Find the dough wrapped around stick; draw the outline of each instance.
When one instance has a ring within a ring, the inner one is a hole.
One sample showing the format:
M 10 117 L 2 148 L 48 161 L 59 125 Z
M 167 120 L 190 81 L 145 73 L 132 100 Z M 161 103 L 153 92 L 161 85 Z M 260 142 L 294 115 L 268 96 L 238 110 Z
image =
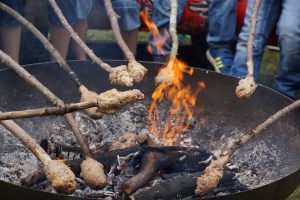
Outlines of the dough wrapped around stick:
M 92 99 L 97 99 L 98 96 L 99 95 L 94 92 L 88 90 L 85 86 L 81 85 L 80 88 L 81 97 L 80 102 L 87 102 Z M 84 110 L 87 114 L 89 116 L 92 118 L 98 118 L 102 116 L 103 114 L 100 112 L 99 111 L 97 107 L 91 107 L 93 108 L 88 108 Z
M 261 2 L 261 0 L 255 0 L 253 8 L 251 15 L 251 19 L 250 30 L 247 42 L 247 64 L 248 74 L 245 79 L 240 80 L 239 84 L 236 89 L 236 95 L 240 98 L 247 98 L 251 97 L 257 87 L 257 86 L 254 81 L 254 76 L 253 78 L 254 71 L 253 56 L 254 38 L 256 33 L 256 29 L 257 17 L 259 10 Z
M 202 196 L 203 196 L 213 191 L 214 191 L 223 175 L 224 167 L 226 163 L 227 163 L 229 158 L 228 156 L 223 156 L 225 157 L 220 157 L 216 160 L 211 161 L 210 165 L 206 168 L 204 174 L 201 176 L 197 178 L 197 186 L 195 192 L 197 195 Z
M 104 166 L 99 162 L 91 158 L 86 158 L 81 164 L 81 171 L 80 175 L 85 181 L 87 185 L 93 189 L 101 189 L 105 187 L 107 183 L 107 178 L 104 172 Z
M 253 76 L 248 76 L 244 79 L 241 79 L 239 82 L 238 86 L 236 88 L 236 95 L 240 98 L 249 98 L 255 91 L 257 87 L 256 82 L 255 84 Z
M 129 62 L 127 69 L 130 76 L 134 83 L 139 83 L 141 82 L 148 71 L 143 65 L 137 62 L 134 56 L 134 55 L 129 48 L 123 38 L 121 34 L 120 28 L 118 23 L 118 19 L 119 17 L 114 10 L 112 5 L 111 0 L 104 0 L 104 5 L 111 24 L 112 30 L 116 40 L 123 53 L 128 60 Z
M 136 101 L 144 98 L 144 94 L 138 90 L 136 89 L 131 90 L 123 92 L 119 92 L 118 90 L 114 89 L 112 89 L 100 94 L 97 98 L 99 111 L 105 113 L 113 113 L 117 111 L 121 108 L 127 105 Z
M 123 65 L 120 66 L 112 68 L 111 69 L 109 73 L 109 79 L 112 84 L 116 84 L 129 87 L 133 86 L 133 79 L 130 75 L 128 71 L 127 66 Z
M 41 161 L 45 174 L 48 179 L 52 184 L 53 188 L 60 193 L 71 194 L 75 192 L 76 188 L 76 183 L 75 176 L 73 173 L 66 165 L 63 161 L 56 160 L 52 160 L 49 156 L 44 150 L 28 133 L 12 120 L 5 120 L 0 122 L 4 127 L 8 130 L 26 147 L 34 154 L 37 159 Z

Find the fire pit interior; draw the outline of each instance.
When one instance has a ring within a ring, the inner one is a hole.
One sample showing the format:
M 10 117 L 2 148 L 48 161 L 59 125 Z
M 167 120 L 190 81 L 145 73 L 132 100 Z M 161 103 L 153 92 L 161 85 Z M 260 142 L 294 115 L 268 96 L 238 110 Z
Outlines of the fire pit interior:
M 149 73 L 143 82 L 135 86 L 145 94 L 145 99 L 128 106 L 114 114 L 106 115 L 99 119 L 92 119 L 81 111 L 75 112 L 75 118 L 92 152 L 94 158 L 102 163 L 108 178 L 108 185 L 100 190 L 93 190 L 85 185 L 84 181 L 79 177 L 82 154 L 69 127 L 62 116 L 39 117 L 15 121 L 35 138 L 51 157 L 65 159 L 77 177 L 77 191 L 71 196 L 56 194 L 40 168 L 37 159 L 4 128 L 0 127 L 1 150 L 0 155 L 0 184 L 12 189 L 5 192 L 4 196 L 25 195 L 38 199 L 40 198 L 55 199 L 58 195 L 62 198 L 75 199 L 87 198 L 112 199 L 193 199 L 196 182 L 196 178 L 201 175 L 214 157 L 215 152 L 222 151 L 231 140 L 237 138 L 260 123 L 268 117 L 292 101 L 269 89 L 259 86 L 253 97 L 247 100 L 238 99 L 233 92 L 238 80 L 233 78 L 207 71 L 196 70 L 193 76 L 187 78 L 184 82 L 196 86 L 199 81 L 205 82 L 205 88 L 197 96 L 197 104 L 193 109 L 193 116 L 184 122 L 187 127 L 179 137 L 172 145 L 158 146 L 149 145 L 156 139 L 151 132 L 152 123 L 149 119 L 148 114 L 151 103 L 151 95 L 154 89 L 154 77 L 160 64 L 142 63 L 148 68 Z M 300 155 L 299 157 L 300 137 L 299 112 L 294 112 L 273 125 L 262 134 L 252 140 L 236 152 L 225 169 L 224 175 L 216 190 L 202 198 L 225 199 L 282 199 L 292 192 L 299 182 Z M 17 110 L 49 106 L 51 105 L 41 94 L 29 86 L 10 70 L 2 70 L 0 74 L 0 88 L 1 92 L 0 103 L 1 111 Z M 25 68 L 33 74 L 52 91 L 67 103 L 79 101 L 78 90 L 73 82 L 66 78 L 65 74 L 56 64 L 50 63 L 30 65 Z M 71 66 L 78 75 L 81 81 L 92 90 L 98 93 L 114 88 L 123 89 L 120 87 L 111 85 L 103 70 L 88 62 L 70 62 Z M 161 102 L 158 106 L 160 112 L 165 113 L 170 106 L 167 102 Z M 123 61 L 109 61 L 114 66 L 121 65 Z M 168 116 L 160 119 L 163 127 Z M 14 186 L 23 184 L 26 188 Z M 27 188 L 40 190 L 31 190 Z

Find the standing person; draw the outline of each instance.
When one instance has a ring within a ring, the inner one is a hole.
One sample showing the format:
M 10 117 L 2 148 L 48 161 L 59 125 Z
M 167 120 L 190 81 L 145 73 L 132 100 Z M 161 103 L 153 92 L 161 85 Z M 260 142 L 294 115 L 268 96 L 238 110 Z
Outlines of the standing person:
M 92 7 L 92 0 L 56 0 L 56 1 L 64 16 L 82 40 L 86 41 L 87 32 L 88 28 L 88 21 L 87 19 Z M 71 41 L 71 37 L 69 33 L 62 25 L 56 14 L 49 4 L 49 20 L 50 40 L 53 45 L 58 51 L 64 59 L 66 59 L 69 47 Z M 74 42 L 72 42 L 72 46 L 73 48 L 75 59 L 82 60 L 86 60 L 86 56 L 83 50 Z
M 274 89 L 282 93 L 291 98 L 296 98 L 296 94 L 300 86 L 300 19 L 300 0 L 265 0 L 261 2 L 258 14 L 255 38 L 254 43 L 255 47 L 253 51 L 254 71 L 254 77 L 256 81 L 258 79 L 260 67 L 265 46 L 272 30 L 278 20 L 277 29 L 278 41 L 280 49 L 280 68 L 278 73 L 275 78 L 274 85 L 273 84 Z M 247 68 L 246 64 L 247 56 L 247 49 L 246 45 L 250 28 L 250 18 L 254 3 L 254 1 L 249 1 L 246 13 L 245 23 L 239 36 L 236 53 L 234 59 L 230 72 L 231 75 L 243 78 L 247 75 Z
M 207 41 L 209 48 L 206 53 L 207 58 L 214 67 L 215 71 L 227 74 L 230 70 L 230 68 L 233 62 L 233 50 L 236 43 L 236 33 L 235 35 L 237 20 L 237 0 L 211 0 L 208 9 L 208 30 Z
M 22 28 L 18 21 L 13 18 L 9 15 L 4 12 L 0 11 L 0 28 L 1 42 L 0 40 L 1 45 L 1 49 L 7 54 L 11 56 L 14 61 L 19 62 L 19 57 L 21 38 L 21 34 Z M 0 1 L 15 10 L 22 15 L 24 15 L 25 5 L 25 0 L 2 0 Z

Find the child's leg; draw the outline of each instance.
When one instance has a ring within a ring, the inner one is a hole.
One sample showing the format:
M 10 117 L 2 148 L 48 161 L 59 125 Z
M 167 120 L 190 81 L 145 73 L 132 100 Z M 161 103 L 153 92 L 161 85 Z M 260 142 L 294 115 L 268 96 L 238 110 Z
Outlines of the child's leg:
M 127 31 L 121 30 L 122 37 L 124 38 L 125 42 L 130 50 L 134 55 L 136 54 L 137 42 L 138 32 L 138 28 L 133 30 Z M 123 57 L 125 57 L 124 54 Z
M 51 24 L 49 24 L 50 37 L 50 41 L 52 44 L 61 55 L 64 59 L 66 59 L 69 47 L 70 39 L 70 35 L 65 28 L 59 25 Z
M 88 20 L 77 20 L 77 21 L 73 27 L 74 29 L 82 40 L 85 42 L 86 42 L 86 38 L 88 29 Z M 86 55 L 82 49 L 76 42 L 72 41 L 72 46 L 75 58 L 76 59 L 81 60 L 85 60 L 87 59 Z
M 21 42 L 21 30 L 22 30 L 21 26 L 18 26 L 14 27 L 8 27 L 2 28 L 0 29 L 1 41 L 1 49 L 7 54 L 11 56 L 11 58 L 17 62 L 19 62 L 20 40 Z

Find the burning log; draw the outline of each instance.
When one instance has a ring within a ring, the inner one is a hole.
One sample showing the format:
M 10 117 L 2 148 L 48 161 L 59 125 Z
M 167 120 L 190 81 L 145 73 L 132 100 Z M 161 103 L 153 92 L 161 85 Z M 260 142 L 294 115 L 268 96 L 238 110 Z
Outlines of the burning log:
M 172 50 L 171 48 L 170 57 L 167 66 L 161 70 L 157 76 L 155 78 L 155 82 L 157 85 L 164 82 L 172 82 L 174 75 L 172 68 L 173 70 L 174 63 L 177 55 L 178 49 L 178 38 L 176 29 L 177 21 L 177 9 L 178 5 L 177 4 L 177 0 L 170 0 L 171 8 L 170 20 L 169 25 L 169 31 L 171 35 L 172 41 Z
M 139 83 L 141 82 L 148 71 L 144 66 L 137 62 L 133 54 L 128 47 L 125 42 L 121 34 L 121 33 L 118 22 L 118 16 L 113 9 L 112 5 L 111 0 L 104 0 L 104 5 L 110 20 L 111 25 L 114 35 L 119 46 L 129 61 L 128 67 L 128 71 L 131 77 L 135 83 Z
M 158 172 L 165 173 L 169 173 L 186 172 L 193 173 L 199 171 L 203 171 L 209 163 L 213 157 L 211 153 L 201 149 L 195 148 L 174 147 L 170 147 L 142 146 L 135 146 L 128 148 L 93 154 L 92 158 L 103 164 L 105 169 L 109 169 L 117 163 L 118 157 L 124 157 L 128 155 L 133 153 L 140 152 L 141 157 L 140 155 L 137 159 L 136 164 L 139 165 L 142 161 L 142 165 L 141 169 L 148 169 L 143 172 L 150 176 L 154 177 Z M 38 169 L 34 174 L 27 177 L 22 183 L 27 186 L 32 186 L 41 182 L 45 180 L 45 176 L 41 169 Z M 70 168 L 77 177 L 80 173 L 80 164 L 83 160 L 80 159 L 68 161 Z M 133 185 L 129 184 L 130 187 L 135 185 L 135 190 L 139 189 L 137 186 L 141 187 L 138 182 L 130 181 L 126 183 L 132 183 Z M 145 166 L 150 162 L 153 163 L 155 170 L 153 170 L 149 167 Z M 143 177 L 149 181 L 153 180 L 148 177 Z M 148 160 L 153 158 L 153 156 L 158 159 L 154 160 Z M 139 173 L 135 176 L 141 177 Z M 133 180 L 139 180 L 133 177 L 132 181 Z M 142 182 L 146 182 L 143 179 Z M 130 190 L 134 192 L 136 191 Z
M 233 142 L 228 145 L 228 149 L 225 153 L 220 155 L 216 155 L 217 159 L 211 162 L 209 166 L 205 170 L 204 175 L 198 177 L 195 193 L 200 196 L 203 196 L 213 191 L 217 186 L 219 182 L 223 175 L 224 167 L 228 162 L 230 158 L 234 153 L 238 149 L 244 144 L 259 134 L 269 126 L 273 124 L 276 121 L 283 117 L 290 112 L 300 107 L 300 100 L 298 100 L 282 109 L 270 117 L 251 131 L 242 136 L 241 138 Z
M 253 54 L 254 38 L 256 33 L 256 29 L 257 17 L 259 9 L 261 2 L 261 0 L 255 0 L 253 10 L 252 9 L 251 21 L 250 30 L 247 43 L 247 61 L 248 75 L 243 79 L 239 81 L 239 84 L 236 88 L 236 95 L 240 98 L 249 98 L 254 92 L 257 87 L 256 83 L 254 81 L 253 72 L 254 74 L 253 58 Z
M 44 150 L 40 146 L 34 139 L 12 120 L 7 120 L 5 121 L 0 121 L 1 125 L 2 125 L 14 135 L 20 141 L 35 155 L 38 160 L 40 160 L 43 166 L 43 171 L 46 177 L 51 181 L 52 185 L 57 192 L 68 194 L 75 192 L 76 188 L 76 182 L 74 173 L 61 161 L 57 160 L 52 160 Z
M 112 67 L 108 64 L 104 62 L 98 57 L 93 52 L 78 35 L 73 29 L 67 21 L 57 4 L 55 0 L 49 0 L 49 2 L 54 11 L 57 15 L 59 19 L 64 27 L 70 34 L 71 36 L 74 40 L 83 50 L 91 59 L 94 62 L 98 65 L 103 69 L 109 73 L 109 78 L 111 82 L 112 83 L 119 84 L 125 86 L 131 87 L 132 86 L 134 82 L 141 81 L 141 80 L 147 72 L 144 70 L 140 71 L 136 71 L 134 67 L 134 69 L 128 68 L 124 65 L 116 67 Z M 142 75 L 137 78 L 136 75 Z
M 57 115 L 61 115 L 83 109 L 87 110 L 87 109 L 95 107 L 95 109 L 100 110 L 97 112 L 106 113 L 113 113 L 117 111 L 123 107 L 140 99 L 144 98 L 143 93 L 136 89 L 123 92 L 118 91 L 115 89 L 113 89 L 100 94 L 101 95 L 97 96 L 96 101 L 60 105 L 59 107 L 52 107 L 33 109 L 20 111 L 16 111 L 6 112 L 0 113 L 0 120 L 27 118 L 41 116 Z
M 3 63 L 7 65 L 17 73 L 22 78 L 29 84 L 36 88 L 37 89 L 41 92 L 56 106 L 64 106 L 64 105 L 63 101 L 56 96 L 46 87 L 42 84 L 33 76 L 18 64 L 11 58 L 6 54 L 0 50 L 0 57 Z M 86 157 L 89 158 L 90 156 L 90 152 L 88 147 L 82 134 L 79 129 L 73 116 L 71 113 L 67 113 L 69 114 L 65 114 L 65 117 L 71 127 L 76 138 Z M 93 176 L 89 176 L 87 177 L 83 177 L 86 182 L 88 183 L 92 183 L 95 181 L 93 180 L 89 180 L 89 178 Z M 100 177 L 105 177 L 103 169 L 100 171 L 90 171 L 90 173 L 99 173 L 104 174 Z M 96 180 L 100 183 L 97 185 L 104 185 L 105 180 L 101 179 L 103 180 Z M 94 185 L 90 185 L 90 187 L 97 187 Z M 85 166 L 87 165 L 82 165 Z

